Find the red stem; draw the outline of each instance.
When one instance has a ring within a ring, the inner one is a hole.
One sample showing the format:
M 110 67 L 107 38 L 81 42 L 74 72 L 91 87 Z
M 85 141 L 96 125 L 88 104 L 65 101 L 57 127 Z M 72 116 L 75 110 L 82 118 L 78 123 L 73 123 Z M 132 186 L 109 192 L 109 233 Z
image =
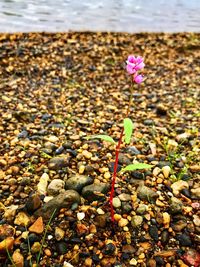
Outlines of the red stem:
M 114 169 L 112 179 L 112 181 L 110 194 L 109 203 L 110 201 L 111 217 L 111 221 L 114 222 L 114 214 L 113 201 L 114 193 L 114 189 L 117 173 L 118 161 L 120 149 L 120 146 L 122 142 L 123 132 L 124 132 L 124 128 L 122 128 L 122 129 L 119 140 L 118 139 L 118 143 L 116 147 L 115 154 L 115 158 Z

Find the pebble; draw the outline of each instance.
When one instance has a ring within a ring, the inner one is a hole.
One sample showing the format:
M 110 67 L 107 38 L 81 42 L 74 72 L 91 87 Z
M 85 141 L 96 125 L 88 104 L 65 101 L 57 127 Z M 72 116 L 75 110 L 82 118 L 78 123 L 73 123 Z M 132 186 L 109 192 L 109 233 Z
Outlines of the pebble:
M 118 197 L 114 197 L 113 200 L 113 205 L 116 209 L 117 208 L 121 207 L 121 201 Z
M 163 214 L 163 220 L 164 228 L 169 228 L 170 224 L 171 217 L 170 217 L 169 213 L 165 212 Z
M 174 195 L 177 196 L 179 195 L 180 191 L 184 190 L 182 189 L 188 189 L 189 187 L 189 185 L 186 181 L 180 180 L 178 181 L 177 181 L 171 185 L 172 190 Z
M 6 238 L 2 241 L 0 243 L 0 253 L 6 253 L 7 249 L 9 251 L 13 248 L 14 242 L 14 238 L 12 237 L 8 237 Z
M 73 203 L 80 203 L 80 196 L 77 191 L 72 190 L 68 190 L 62 193 L 61 193 L 46 203 L 39 209 L 33 214 L 36 216 L 42 216 L 44 220 L 49 220 L 54 212 L 56 211 L 56 214 L 62 208 L 66 208 L 70 207 Z
M 30 195 L 27 200 L 25 204 L 25 207 L 28 212 L 31 213 L 38 209 L 41 205 L 41 200 L 39 194 L 35 193 L 34 193 Z
M 78 212 L 77 215 L 77 219 L 80 221 L 84 219 L 85 217 L 85 213 L 83 212 Z
M 193 215 L 193 221 L 196 226 L 200 227 L 200 217 L 197 215 Z
M 143 221 L 143 217 L 139 215 L 136 215 L 132 217 L 131 220 L 131 225 L 135 228 L 140 227 Z
M 137 192 L 138 196 L 141 200 L 145 200 L 149 202 L 155 202 L 155 199 L 158 198 L 159 195 L 153 190 L 152 189 L 147 187 L 143 185 L 142 187 L 142 185 L 138 187 Z
M 176 237 L 179 242 L 180 246 L 187 246 L 191 247 L 192 246 L 192 242 L 189 236 L 190 235 L 185 234 L 181 234 Z
M 59 227 L 56 227 L 55 230 L 55 234 L 54 232 L 55 236 L 55 238 L 58 242 L 59 241 L 63 239 L 65 235 L 65 231 Z
M 118 195 L 118 198 L 122 201 L 131 201 L 131 195 L 126 193 L 120 193 L 122 194 Z
M 82 154 L 86 159 L 91 159 L 92 157 L 92 153 L 86 150 L 84 150 L 83 149 Z
M 136 209 L 136 213 L 140 215 L 142 215 L 146 212 L 148 208 L 147 205 L 143 204 L 139 204 L 138 208 Z
M 62 193 L 64 191 L 65 183 L 63 180 L 59 179 L 55 179 L 51 181 L 47 188 L 47 193 L 52 196 L 57 195 L 60 193 Z
M 193 189 L 195 188 L 191 189 L 192 196 L 197 199 L 200 199 L 200 187 L 196 187 L 198 188 Z
M 149 233 L 152 238 L 157 242 L 159 238 L 158 232 L 158 228 L 154 225 L 150 225 L 149 229 Z
M 93 183 L 93 178 L 92 178 L 89 176 L 77 174 L 76 175 L 69 177 L 71 178 L 65 179 L 65 189 L 71 189 L 76 191 L 80 193 L 84 187 Z
M 64 262 L 62 267 L 73 267 L 75 266 L 70 263 L 65 261 Z
M 165 178 L 167 179 L 169 177 L 171 170 L 170 166 L 164 166 L 162 167 L 162 171 L 163 173 Z
M 118 222 L 118 226 L 120 227 L 124 227 L 124 226 L 128 225 L 129 221 L 127 219 L 123 218 L 121 218 Z
M 24 267 L 24 256 L 21 254 L 19 249 L 18 249 L 16 250 L 15 250 L 12 256 L 13 261 L 16 267 Z
M 29 227 L 29 231 L 37 234 L 42 234 L 44 230 L 44 226 L 42 217 L 40 217 Z
M 162 231 L 161 236 L 161 242 L 163 246 L 164 244 L 164 247 L 167 243 L 168 245 L 169 239 L 169 232 L 167 230 L 163 230 L 165 231 Z
M 200 253 L 195 250 L 196 249 L 188 249 L 182 256 L 183 259 L 185 263 L 189 264 L 190 266 L 199 267 L 200 265 Z
M 27 226 L 30 224 L 30 220 L 31 221 L 29 216 L 24 212 L 19 212 L 16 216 L 14 222 L 16 225 Z
M 67 167 L 69 165 L 70 157 L 66 155 L 59 155 L 61 156 L 57 156 L 50 159 L 48 164 L 48 168 L 52 170 L 60 170 L 64 167 Z
M 169 207 L 170 209 L 170 211 L 172 214 L 181 213 L 183 208 L 183 204 L 181 200 L 175 197 L 171 197 L 170 202 L 171 202 Z
M 98 184 L 93 184 L 85 186 L 82 191 L 82 196 L 89 201 L 102 200 L 106 199 L 105 198 L 104 194 L 106 194 L 108 192 L 109 188 L 109 184 L 104 183 L 100 183 Z
M 34 242 L 32 246 L 31 247 L 31 253 L 35 254 L 39 252 L 41 247 L 41 243 L 39 242 Z
M 137 262 L 138 263 L 136 259 L 134 258 L 132 258 L 129 262 L 129 264 L 133 266 L 137 266 Z
M 52 142 L 50 143 L 55 143 L 59 141 L 59 138 L 53 135 L 52 135 L 48 137 L 47 136 L 46 141 Z
M 43 194 L 45 195 L 47 191 L 48 182 L 49 178 L 49 175 L 47 173 L 43 173 L 41 177 L 40 178 L 39 183 L 37 185 L 37 189 L 38 193 Z

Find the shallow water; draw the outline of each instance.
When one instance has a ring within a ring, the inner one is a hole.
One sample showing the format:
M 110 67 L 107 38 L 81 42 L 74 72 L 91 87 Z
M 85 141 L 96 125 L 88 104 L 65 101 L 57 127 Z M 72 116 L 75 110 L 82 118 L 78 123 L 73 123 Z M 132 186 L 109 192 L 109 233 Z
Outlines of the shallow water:
M 112 31 L 139 32 L 143 31 L 158 32 L 162 31 L 167 32 L 174 32 L 187 31 L 200 32 L 200 0 L 80 0 L 0 0 L 0 32 L 12 32 L 21 31 L 25 32 L 36 31 L 64 31 L 75 30 L 80 31 L 84 30 L 97 31 Z

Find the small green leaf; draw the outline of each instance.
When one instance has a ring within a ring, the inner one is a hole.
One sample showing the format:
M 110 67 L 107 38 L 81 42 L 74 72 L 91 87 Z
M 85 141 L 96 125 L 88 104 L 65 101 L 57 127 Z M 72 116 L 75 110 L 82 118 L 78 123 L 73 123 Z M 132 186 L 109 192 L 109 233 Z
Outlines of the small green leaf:
M 91 139 L 100 139 L 104 141 L 106 141 L 112 143 L 116 143 L 113 139 L 113 138 L 107 135 L 93 135 L 91 136 L 86 137 L 84 138 L 88 140 Z
M 132 164 L 125 166 L 127 167 L 122 168 L 120 172 L 132 171 L 140 169 L 148 169 L 153 167 L 153 165 L 151 165 L 143 163 L 135 163 L 137 164 Z
M 131 139 L 133 128 L 133 124 L 131 120 L 132 119 L 126 118 L 124 120 L 124 126 L 125 142 L 127 144 L 129 144 Z

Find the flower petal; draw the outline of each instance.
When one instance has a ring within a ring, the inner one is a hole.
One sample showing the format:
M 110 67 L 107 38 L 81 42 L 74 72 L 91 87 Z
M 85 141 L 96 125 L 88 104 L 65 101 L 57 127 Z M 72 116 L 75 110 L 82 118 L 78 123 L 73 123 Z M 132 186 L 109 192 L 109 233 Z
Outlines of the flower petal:
M 130 74 L 134 74 L 136 71 L 135 70 L 135 66 L 134 66 L 131 64 L 127 64 L 126 67 L 127 72 Z
M 140 84 L 143 80 L 143 76 L 141 75 L 134 75 L 134 81 L 138 84 Z

